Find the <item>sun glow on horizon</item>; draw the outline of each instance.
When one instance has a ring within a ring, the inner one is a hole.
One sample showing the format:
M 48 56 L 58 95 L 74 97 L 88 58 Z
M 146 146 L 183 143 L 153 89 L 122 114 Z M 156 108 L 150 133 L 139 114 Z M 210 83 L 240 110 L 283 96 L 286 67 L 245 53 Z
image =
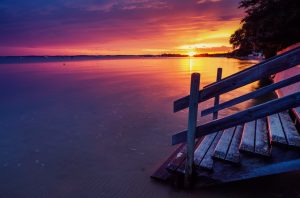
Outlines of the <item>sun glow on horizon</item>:
M 196 54 L 196 52 L 192 51 L 190 52 L 188 52 L 188 56 L 191 57 L 195 56 Z

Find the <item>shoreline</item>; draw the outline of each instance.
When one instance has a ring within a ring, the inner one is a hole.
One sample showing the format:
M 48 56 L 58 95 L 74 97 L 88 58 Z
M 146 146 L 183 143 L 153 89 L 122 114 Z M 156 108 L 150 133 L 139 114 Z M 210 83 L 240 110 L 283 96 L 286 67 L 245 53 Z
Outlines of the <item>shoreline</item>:
M 98 60 L 129 59 L 135 59 L 156 58 L 230 58 L 240 60 L 256 60 L 261 61 L 262 59 L 253 58 L 249 57 L 241 57 L 219 56 L 197 56 L 191 57 L 183 55 L 181 56 L 176 56 L 154 55 L 115 55 L 95 56 L 83 55 L 79 55 L 77 56 L 0 56 L 0 65 L 3 64 L 16 64 L 37 63 L 58 62 L 86 61 L 91 60 Z

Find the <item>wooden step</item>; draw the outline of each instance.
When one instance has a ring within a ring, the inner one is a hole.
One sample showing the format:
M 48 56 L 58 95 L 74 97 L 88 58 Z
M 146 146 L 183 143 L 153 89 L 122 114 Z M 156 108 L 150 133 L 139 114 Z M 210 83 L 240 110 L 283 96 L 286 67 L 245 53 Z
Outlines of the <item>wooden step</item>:
M 270 156 L 271 154 L 271 146 L 268 129 L 267 124 L 267 119 L 265 118 L 261 118 L 263 119 L 257 119 L 256 122 L 256 131 L 255 136 L 256 134 L 255 143 L 255 153 L 260 154 L 266 156 Z
M 175 151 L 176 153 L 177 154 L 173 156 L 172 159 L 169 160 L 166 166 L 166 169 L 171 173 L 175 173 L 177 172 L 184 173 L 186 159 L 187 149 L 186 144 L 183 144 Z M 200 138 L 196 140 L 195 144 L 195 148 L 197 148 L 200 143 L 202 142 L 203 138 Z
M 253 152 L 254 152 L 255 142 L 255 135 L 256 121 L 254 120 L 255 121 L 248 122 L 244 124 L 244 126 L 242 138 L 241 142 L 240 147 L 239 149 L 244 151 Z
M 199 165 L 200 167 L 205 169 L 212 170 L 213 168 L 213 162 L 214 164 L 213 157 L 214 151 L 222 134 L 222 132 L 218 132 L 216 136 L 209 149 L 205 155 L 203 159 Z
M 196 166 L 199 167 L 211 170 L 213 167 L 213 161 L 212 157 L 216 146 L 222 134 L 222 132 L 217 132 L 207 135 L 206 135 L 202 141 L 196 149 L 194 155 L 194 161 Z
M 239 163 L 240 159 L 239 147 L 242 135 L 243 125 L 238 125 L 240 126 L 230 128 L 225 130 L 224 130 L 216 148 L 214 153 L 214 157 L 227 161 L 235 163 Z
M 200 164 L 205 155 L 208 150 L 214 139 L 217 134 L 218 133 L 211 133 L 213 134 L 206 135 L 202 141 L 196 149 L 194 153 L 194 161 L 196 165 Z
M 268 129 L 267 126 L 267 120 L 266 118 L 262 118 L 257 120 L 246 123 L 245 123 L 241 142 L 240 146 L 240 150 L 249 152 L 260 155 L 266 156 L 270 156 L 271 154 L 271 147 Z
M 169 161 L 167 165 L 167 168 L 169 172 L 176 172 L 178 168 L 181 164 L 185 162 L 186 158 L 186 144 L 184 144 L 184 145 L 179 148 L 181 149 L 178 149 L 176 155 L 172 158 L 173 159 Z
M 178 157 L 178 153 L 181 152 L 182 149 L 186 147 L 186 146 L 187 145 L 183 144 L 179 146 L 165 162 L 155 170 L 155 171 L 151 176 L 152 179 L 154 179 L 162 181 L 166 181 L 170 179 L 171 178 L 171 174 L 168 170 L 168 167 L 170 163 L 172 163 L 173 159 L 174 161 L 177 155 Z
M 231 141 L 233 137 L 234 133 L 236 127 L 232 127 L 232 128 L 227 129 L 223 132 L 221 137 L 220 140 L 217 145 L 214 153 L 214 157 L 221 159 L 225 159 L 230 146 Z
M 282 127 L 286 136 L 286 137 L 288 144 L 288 145 L 293 146 L 300 147 L 300 136 L 289 114 L 288 115 L 288 111 L 285 111 L 280 113 L 279 112 L 279 116 L 281 121 Z
M 284 130 L 283 130 L 280 118 L 278 114 L 275 114 L 268 116 L 268 123 L 269 129 L 271 136 L 271 142 L 282 144 L 288 144 L 288 143 L 285 136 Z
M 288 145 L 289 146 L 300 147 L 300 136 L 295 126 L 295 124 L 292 120 L 288 112 L 286 111 L 280 113 L 272 115 L 268 117 L 269 126 L 272 142 L 282 144 Z
M 240 156 L 239 147 L 242 135 L 243 129 L 243 125 L 240 125 L 236 127 L 234 135 L 232 140 L 228 151 L 226 156 L 225 160 L 228 161 L 235 163 L 239 163 L 240 161 Z

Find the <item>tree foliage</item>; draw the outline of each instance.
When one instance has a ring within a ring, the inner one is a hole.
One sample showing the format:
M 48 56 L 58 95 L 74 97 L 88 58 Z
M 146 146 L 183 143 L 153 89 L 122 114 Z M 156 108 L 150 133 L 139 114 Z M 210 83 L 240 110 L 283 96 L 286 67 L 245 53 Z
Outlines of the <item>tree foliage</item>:
M 241 28 L 235 31 L 235 33 L 231 35 L 230 42 L 238 55 L 246 55 L 253 51 L 261 51 L 268 58 L 275 55 L 276 52 L 290 45 L 300 41 L 300 0 L 240 0 L 239 8 L 245 9 L 246 15 L 241 22 Z

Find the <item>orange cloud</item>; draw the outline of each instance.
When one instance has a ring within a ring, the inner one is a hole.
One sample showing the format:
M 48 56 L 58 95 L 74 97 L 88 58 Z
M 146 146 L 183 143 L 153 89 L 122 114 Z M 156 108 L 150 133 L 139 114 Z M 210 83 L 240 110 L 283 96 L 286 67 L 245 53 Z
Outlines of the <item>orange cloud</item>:
M 113 0 L 104 0 L 100 1 L 94 0 L 71 0 L 59 1 L 55 3 L 43 0 L 35 3 L 17 0 L 12 2 L 8 2 L 0 8 L 1 27 L 0 32 L 0 55 L 57 55 L 94 54 L 158 54 L 167 52 L 184 53 L 188 50 L 195 50 L 203 52 L 222 52 L 230 50 L 229 37 L 239 25 L 243 12 L 237 9 L 239 0 L 193 0 L 189 1 L 175 0 L 125 0 L 121 1 Z

